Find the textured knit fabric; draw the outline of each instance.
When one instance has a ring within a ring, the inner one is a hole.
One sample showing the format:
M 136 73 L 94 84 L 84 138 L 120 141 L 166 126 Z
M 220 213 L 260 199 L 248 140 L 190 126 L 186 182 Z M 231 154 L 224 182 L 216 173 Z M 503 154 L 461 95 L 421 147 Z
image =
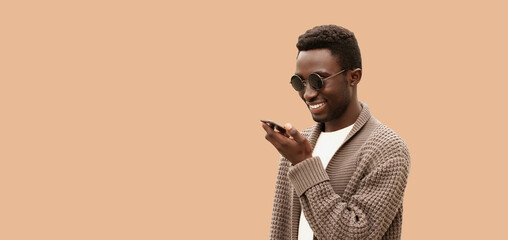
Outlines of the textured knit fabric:
M 342 144 L 349 133 L 353 127 L 354 123 L 349 126 L 336 131 L 330 132 L 322 132 L 318 138 L 316 144 L 313 149 L 312 156 L 318 156 L 321 158 L 323 165 L 326 169 L 328 163 L 339 148 Z
M 333 156 L 337 151 L 342 144 L 349 133 L 353 129 L 354 123 L 349 126 L 336 131 L 330 132 L 322 132 L 319 136 L 313 149 L 312 156 L 319 156 L 322 162 L 323 166 L 327 166 Z M 300 213 L 299 227 L 298 234 L 298 239 L 303 240 L 313 240 L 313 232 L 307 220 L 304 216 L 305 215 Z
M 325 169 L 319 157 L 312 157 L 294 166 L 285 158 L 281 156 L 277 178 L 271 224 L 270 239 L 297 240 L 300 214 L 302 209 L 314 233 L 314 239 L 400 239 L 402 223 L 403 197 L 410 166 L 410 158 L 408 148 L 401 138 L 393 131 L 381 123 L 372 116 L 367 105 L 361 102 L 362 110 L 351 131 Z M 314 147 L 323 125 L 319 123 L 301 132 Z

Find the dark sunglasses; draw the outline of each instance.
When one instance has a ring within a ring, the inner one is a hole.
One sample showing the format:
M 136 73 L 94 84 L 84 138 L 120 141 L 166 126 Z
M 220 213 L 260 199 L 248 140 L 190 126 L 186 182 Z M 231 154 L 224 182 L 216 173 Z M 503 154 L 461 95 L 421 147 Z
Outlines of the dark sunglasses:
M 322 88 L 323 84 L 323 81 L 338 75 L 344 72 L 345 70 L 344 68 L 343 70 L 332 75 L 328 77 L 324 78 L 317 74 L 318 73 L 313 73 L 309 75 L 307 83 L 315 90 L 318 90 Z M 299 76 L 294 74 L 291 78 L 290 83 L 295 90 L 299 92 L 305 90 L 306 84 L 305 80 L 304 80 Z

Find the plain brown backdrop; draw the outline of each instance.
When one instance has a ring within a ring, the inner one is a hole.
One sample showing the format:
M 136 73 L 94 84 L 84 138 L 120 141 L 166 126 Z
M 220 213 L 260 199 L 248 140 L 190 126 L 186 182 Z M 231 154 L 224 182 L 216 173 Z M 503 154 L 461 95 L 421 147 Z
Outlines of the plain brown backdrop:
M 312 26 L 331 23 L 344 26 L 355 32 L 363 55 L 364 73 L 359 89 L 359 99 L 369 105 L 374 116 L 401 135 L 411 149 L 412 165 L 404 201 L 403 239 L 501 239 L 506 233 L 506 133 L 507 76 L 505 70 L 507 52 L 506 5 L 498 1 L 429 1 L 414 3 L 407 1 L 314 1 L 200 1 L 181 3 L 157 1 L 13 1 L 0 3 L 0 239 L 268 239 L 278 159 L 278 153 L 264 138 L 258 119 L 267 118 L 302 129 L 313 124 L 310 114 L 288 83 L 295 66 L 297 37 Z

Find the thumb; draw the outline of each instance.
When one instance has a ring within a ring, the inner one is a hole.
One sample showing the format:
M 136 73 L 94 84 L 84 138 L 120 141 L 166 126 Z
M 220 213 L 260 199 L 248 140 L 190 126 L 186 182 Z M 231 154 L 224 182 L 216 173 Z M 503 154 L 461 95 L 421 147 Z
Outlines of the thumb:
M 285 126 L 284 126 L 288 133 L 296 142 L 301 143 L 305 141 L 307 139 L 304 136 L 299 133 L 297 129 L 293 127 L 291 123 L 286 123 Z

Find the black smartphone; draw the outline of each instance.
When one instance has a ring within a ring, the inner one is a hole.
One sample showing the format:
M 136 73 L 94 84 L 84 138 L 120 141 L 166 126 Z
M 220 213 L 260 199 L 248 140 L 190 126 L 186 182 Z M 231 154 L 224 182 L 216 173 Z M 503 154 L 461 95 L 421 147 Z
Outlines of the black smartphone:
M 287 133 L 286 129 L 282 126 L 281 125 L 269 120 L 266 120 L 260 119 L 260 121 L 265 123 L 267 124 L 273 129 L 279 132 L 287 137 L 290 137 Z

